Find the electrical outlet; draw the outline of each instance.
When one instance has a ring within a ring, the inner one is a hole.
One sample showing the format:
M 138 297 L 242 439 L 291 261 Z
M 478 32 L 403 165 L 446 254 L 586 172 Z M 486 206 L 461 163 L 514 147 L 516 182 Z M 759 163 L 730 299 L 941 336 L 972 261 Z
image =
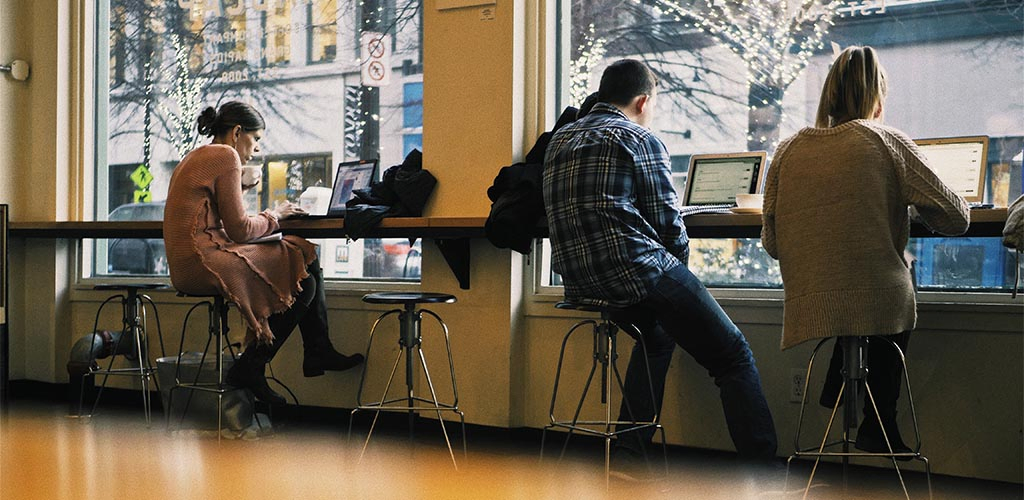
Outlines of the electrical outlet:
M 801 403 L 803 399 L 806 380 L 806 371 L 802 369 L 791 369 L 789 400 L 792 403 Z

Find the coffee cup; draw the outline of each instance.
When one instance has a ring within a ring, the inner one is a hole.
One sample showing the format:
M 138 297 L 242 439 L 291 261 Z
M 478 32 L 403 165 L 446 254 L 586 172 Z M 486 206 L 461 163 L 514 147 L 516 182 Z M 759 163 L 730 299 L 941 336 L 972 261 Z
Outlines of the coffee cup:
M 763 203 L 763 194 L 738 193 L 736 196 L 736 203 L 738 208 L 745 209 L 762 209 Z
M 241 178 L 241 184 L 244 190 L 254 187 L 260 183 L 262 176 L 262 168 L 260 167 L 247 165 L 242 167 Z

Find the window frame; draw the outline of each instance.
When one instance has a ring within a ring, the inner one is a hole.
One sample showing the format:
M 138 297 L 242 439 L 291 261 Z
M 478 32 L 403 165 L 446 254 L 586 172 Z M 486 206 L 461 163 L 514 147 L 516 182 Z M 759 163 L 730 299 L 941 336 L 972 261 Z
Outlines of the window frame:
M 558 110 L 562 108 L 557 104 L 566 105 L 569 98 L 571 55 L 571 43 L 569 34 L 574 27 L 572 21 L 571 2 L 563 0 L 551 0 L 556 2 L 555 38 L 557 50 L 548 56 L 555 59 L 555 95 L 551 97 Z M 982 291 L 972 291 L 962 289 L 949 291 L 923 290 L 917 292 L 918 303 L 925 306 L 965 305 L 972 306 L 979 305 L 996 307 L 999 311 L 1022 303 L 1021 298 L 1012 299 L 1010 292 Z M 545 255 L 538 243 L 528 261 L 528 271 L 523 274 L 529 281 L 524 287 L 531 299 L 550 301 L 550 297 L 562 295 L 562 286 L 541 285 L 547 280 L 544 275 L 550 267 L 550 256 Z M 781 288 L 773 289 L 715 286 L 709 286 L 712 295 L 721 300 L 730 301 L 768 300 L 782 303 L 785 293 Z M 1005 32 L 1010 21 L 996 18 L 1000 24 L 996 27 L 999 34 Z M 954 9 L 965 2 L 940 6 L 945 10 Z M 900 8 L 911 10 L 919 8 L 912 5 L 904 5 Z M 681 174 L 673 169 L 673 176 Z M 970 30 L 981 29 L 971 25 Z M 869 23 L 878 20 L 869 18 Z
M 91 103 L 80 116 L 83 138 L 88 137 L 94 145 L 93 154 L 82 163 L 80 168 L 92 171 L 84 173 L 85 182 L 82 186 L 80 195 L 87 209 L 86 220 L 106 220 L 106 213 L 101 213 L 103 207 L 109 206 L 110 174 L 105 170 L 108 166 L 108 131 L 110 107 L 110 48 L 108 39 L 110 27 L 110 0 L 97 1 L 91 16 L 83 17 L 82 27 L 91 34 L 90 44 L 78 46 L 83 66 L 90 69 L 90 78 L 84 80 L 83 99 Z M 72 240 L 70 269 L 74 271 L 73 284 L 74 289 L 88 289 L 98 283 L 125 283 L 155 282 L 171 284 L 169 276 L 125 275 L 96 275 L 96 257 L 107 254 L 107 245 L 97 244 L 98 237 Z M 332 277 L 326 278 L 328 294 L 357 297 L 371 290 L 396 291 L 413 291 L 421 289 L 426 260 L 421 252 L 420 277 L 418 281 L 407 281 L 400 278 L 394 281 L 377 278 L 361 278 L 351 279 Z M 269 160 L 292 159 L 302 157 L 327 157 L 328 176 L 333 176 L 335 164 L 332 151 L 318 151 L 313 153 L 268 155 L 260 161 L 265 169 Z M 332 67 L 337 64 L 337 54 L 334 60 L 312 63 L 308 60 L 297 66 Z M 306 37 L 306 33 L 292 32 L 292 37 Z M 262 25 L 266 20 L 265 12 L 259 12 Z M 399 129 L 399 135 L 405 135 L 409 130 Z M 290 58 L 287 65 L 294 66 L 295 61 Z M 422 29 L 422 13 L 418 26 Z M 299 2 L 292 7 L 304 7 Z M 418 79 L 422 83 L 422 72 Z M 422 126 L 417 131 L 422 132 Z

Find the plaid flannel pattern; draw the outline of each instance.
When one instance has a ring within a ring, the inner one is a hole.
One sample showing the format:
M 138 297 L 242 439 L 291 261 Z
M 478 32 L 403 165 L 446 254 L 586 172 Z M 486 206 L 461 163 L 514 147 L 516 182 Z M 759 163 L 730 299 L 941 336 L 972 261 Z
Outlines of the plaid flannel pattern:
M 640 302 L 664 271 L 685 262 L 688 251 L 688 240 L 671 179 L 670 157 L 663 143 L 647 129 L 631 121 L 613 105 L 598 103 L 587 116 L 558 130 L 546 150 L 543 188 L 553 253 L 551 266 L 563 277 L 566 299 L 578 302 L 622 307 Z

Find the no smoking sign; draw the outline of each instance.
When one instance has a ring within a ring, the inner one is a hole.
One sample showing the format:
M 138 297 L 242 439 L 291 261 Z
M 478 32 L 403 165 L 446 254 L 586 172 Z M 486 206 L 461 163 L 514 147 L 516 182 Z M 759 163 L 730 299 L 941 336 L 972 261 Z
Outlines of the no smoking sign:
M 376 32 L 363 32 L 360 39 L 361 75 L 361 85 L 366 86 L 378 87 L 388 85 L 390 81 L 390 62 L 391 50 L 390 35 Z

